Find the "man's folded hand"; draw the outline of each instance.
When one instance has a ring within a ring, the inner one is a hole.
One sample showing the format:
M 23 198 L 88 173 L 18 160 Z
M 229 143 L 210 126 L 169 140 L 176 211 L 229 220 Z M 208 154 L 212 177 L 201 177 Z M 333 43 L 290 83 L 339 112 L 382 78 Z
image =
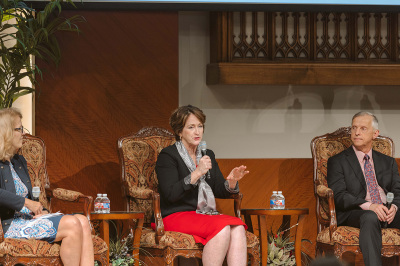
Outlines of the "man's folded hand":
M 371 204 L 369 209 L 373 211 L 377 214 L 379 220 L 383 222 L 388 221 L 387 218 L 388 220 L 389 209 L 388 211 L 387 207 L 382 204 Z M 392 221 L 394 217 L 394 215 L 393 214 Z M 392 207 L 393 209 L 393 206 Z

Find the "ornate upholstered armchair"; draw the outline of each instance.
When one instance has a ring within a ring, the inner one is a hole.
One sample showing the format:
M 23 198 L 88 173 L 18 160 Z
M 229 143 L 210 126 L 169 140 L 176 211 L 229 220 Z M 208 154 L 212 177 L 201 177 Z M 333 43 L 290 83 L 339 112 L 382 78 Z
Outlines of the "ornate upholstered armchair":
M 126 209 L 132 211 L 145 211 L 145 221 L 140 244 L 140 256 L 143 261 L 149 260 L 151 264 L 156 264 L 151 260 L 164 258 L 165 265 L 173 265 L 175 257 L 182 256 L 188 258 L 201 258 L 202 254 L 203 245 L 195 243 L 194 238 L 190 235 L 176 232 L 164 231 L 160 208 L 160 197 L 158 193 L 158 183 L 155 171 L 155 166 L 158 155 L 162 149 L 174 143 L 175 139 L 171 133 L 164 129 L 160 128 L 151 127 L 149 128 L 144 128 L 135 134 L 123 137 L 118 140 L 118 146 L 121 169 L 122 169 L 122 183 L 123 191 L 127 204 Z M 252 265 L 259 265 L 259 242 L 256 236 L 248 232 L 247 237 L 248 253 L 251 259 Z M 241 194 L 234 197 L 234 205 L 236 217 L 240 217 L 240 209 L 242 196 Z M 156 232 L 150 228 L 151 215 L 155 216 Z
M 31 182 L 33 186 L 39 186 L 41 191 L 39 200 L 46 209 L 51 210 L 51 198 L 56 198 L 62 201 L 83 203 L 83 213 L 90 219 L 90 211 L 93 200 L 91 196 L 86 196 L 81 193 L 69 190 L 58 188 L 51 190 L 46 168 L 46 154 L 44 141 L 40 138 L 26 134 L 23 140 L 23 145 L 19 152 L 24 156 L 27 162 Z M 16 239 L 4 238 L 4 234 L 0 224 L 0 263 L 3 265 L 13 265 L 17 264 L 28 265 L 63 265 L 60 256 L 60 243 L 49 244 L 48 242 L 39 240 L 31 239 L 27 240 L 23 239 Z M 92 236 L 95 255 L 95 260 L 101 263 L 101 265 L 108 265 L 107 256 L 107 246 L 105 242 L 97 236 Z
M 356 254 L 361 254 L 359 246 L 359 229 L 347 226 L 337 226 L 335 207 L 333 195 L 333 191 L 327 186 L 327 162 L 330 157 L 341 152 L 352 145 L 350 137 L 350 127 L 345 127 L 331 133 L 316 137 L 311 142 L 311 147 L 314 166 L 314 191 L 316 199 L 316 204 L 318 231 L 316 246 L 316 250 L 317 254 L 328 253 L 333 253 L 340 259 L 344 252 L 351 252 Z M 396 255 L 400 255 L 400 230 L 396 229 L 382 229 L 383 244 L 382 255 L 386 257 L 390 257 Z M 373 142 L 373 149 L 387 155 L 394 156 L 394 146 L 393 142 L 389 137 L 379 136 Z

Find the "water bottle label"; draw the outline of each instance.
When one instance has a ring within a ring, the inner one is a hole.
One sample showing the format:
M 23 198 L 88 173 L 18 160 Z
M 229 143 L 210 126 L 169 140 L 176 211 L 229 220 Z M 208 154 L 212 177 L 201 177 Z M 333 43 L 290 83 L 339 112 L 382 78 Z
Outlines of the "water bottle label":
M 271 198 L 270 203 L 271 207 L 272 206 L 276 205 L 276 200 L 272 200 Z
M 110 207 L 110 203 L 102 203 L 103 206 L 101 207 L 104 209 L 109 209 Z
M 280 206 L 285 206 L 285 200 L 276 200 L 275 205 Z
M 95 208 L 102 208 L 102 203 L 98 202 L 95 203 Z

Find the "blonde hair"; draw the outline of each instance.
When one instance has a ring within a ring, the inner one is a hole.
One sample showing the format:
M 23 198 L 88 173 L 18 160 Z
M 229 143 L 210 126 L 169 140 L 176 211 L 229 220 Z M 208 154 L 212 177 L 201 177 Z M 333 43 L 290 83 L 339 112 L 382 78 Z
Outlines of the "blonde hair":
M 6 108 L 0 110 L 0 160 L 3 161 L 11 159 L 15 154 L 15 150 L 13 144 L 13 138 L 15 122 L 18 117 L 22 120 L 22 114 L 18 109 L 12 108 Z

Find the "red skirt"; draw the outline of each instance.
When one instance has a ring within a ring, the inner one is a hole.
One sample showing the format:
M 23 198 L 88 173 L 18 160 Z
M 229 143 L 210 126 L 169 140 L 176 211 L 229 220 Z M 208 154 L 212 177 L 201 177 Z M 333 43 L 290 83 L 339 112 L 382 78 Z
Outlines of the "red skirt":
M 194 211 L 188 211 L 186 212 L 179 212 L 169 215 L 163 219 L 164 227 L 165 231 L 172 231 L 184 233 L 192 235 L 197 243 L 201 243 L 204 245 L 217 234 L 227 225 L 243 225 L 247 229 L 246 224 L 240 219 L 236 217 L 231 216 L 222 214 L 218 215 L 209 215 L 199 214 Z M 155 230 L 155 224 L 153 223 L 151 225 Z

